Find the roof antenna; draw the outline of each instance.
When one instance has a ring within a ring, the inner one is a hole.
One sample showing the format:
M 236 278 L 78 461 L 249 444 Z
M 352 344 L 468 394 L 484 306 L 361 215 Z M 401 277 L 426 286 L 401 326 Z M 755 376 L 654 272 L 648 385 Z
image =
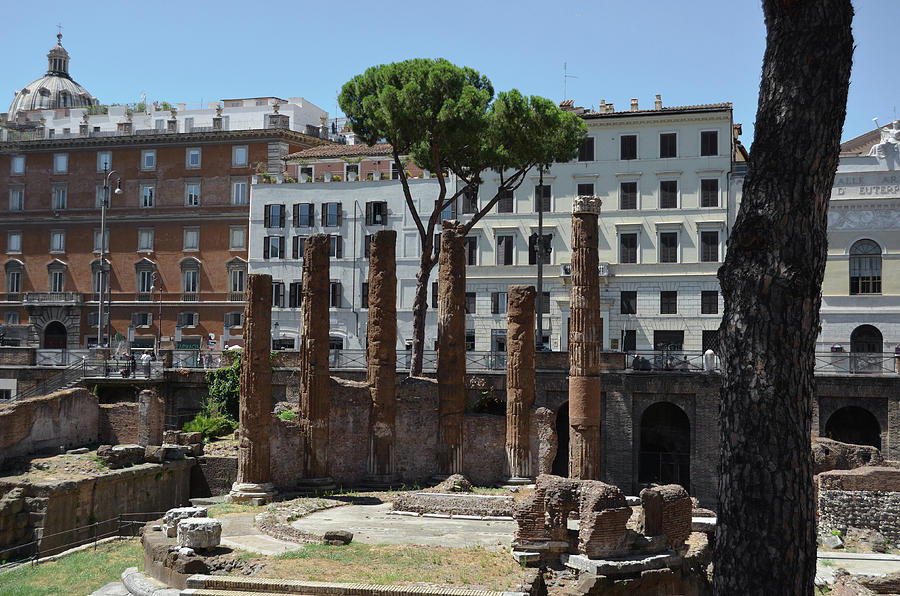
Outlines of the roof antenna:
M 579 78 L 575 75 L 567 74 L 567 64 L 568 63 L 564 62 L 564 76 L 563 74 L 564 82 L 564 95 L 563 100 L 567 100 L 567 78 Z
M 871 119 L 875 122 L 876 128 L 880 128 L 880 126 L 878 122 L 878 117 L 874 117 Z

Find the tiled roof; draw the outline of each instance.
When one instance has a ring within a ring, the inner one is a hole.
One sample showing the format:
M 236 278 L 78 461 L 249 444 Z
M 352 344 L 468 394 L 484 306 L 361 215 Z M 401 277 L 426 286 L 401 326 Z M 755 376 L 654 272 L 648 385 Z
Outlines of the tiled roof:
M 392 146 L 388 143 L 378 143 L 372 146 L 367 145 L 362 143 L 350 145 L 333 143 L 313 147 L 287 155 L 284 159 L 288 160 L 295 159 L 310 159 L 340 157 L 369 156 L 388 156 L 392 154 Z
M 871 147 L 880 142 L 881 138 L 879 129 L 877 128 L 842 143 L 840 147 L 841 153 L 847 153 L 854 154 L 867 153 Z
M 702 111 L 710 111 L 726 109 L 731 109 L 733 105 L 729 102 L 724 103 L 663 107 L 659 109 L 622 110 L 618 110 L 614 112 L 595 112 L 591 111 L 580 114 L 582 118 L 588 119 L 610 117 L 622 117 L 630 115 L 658 113 L 676 113 Z

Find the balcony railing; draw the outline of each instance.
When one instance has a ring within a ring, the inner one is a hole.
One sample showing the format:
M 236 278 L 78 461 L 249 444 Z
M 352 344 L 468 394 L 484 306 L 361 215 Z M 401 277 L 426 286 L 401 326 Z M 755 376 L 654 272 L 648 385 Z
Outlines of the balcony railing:
M 81 293 L 75 292 L 26 292 L 23 301 L 25 305 L 74 305 L 83 303 L 83 297 Z
M 15 292 L 13 293 L 7 293 L 6 296 L 6 301 L 15 302 L 21 301 L 22 297 L 21 293 Z
M 230 292 L 228 296 L 228 300 L 234 302 L 243 302 L 245 298 L 244 292 Z
M 153 297 L 151 293 L 149 292 L 138 292 L 136 297 L 138 302 L 139 301 L 143 301 L 148 302 L 153 301 Z
M 195 302 L 199 301 L 199 293 L 193 292 L 186 292 L 181 295 L 181 300 L 184 302 Z

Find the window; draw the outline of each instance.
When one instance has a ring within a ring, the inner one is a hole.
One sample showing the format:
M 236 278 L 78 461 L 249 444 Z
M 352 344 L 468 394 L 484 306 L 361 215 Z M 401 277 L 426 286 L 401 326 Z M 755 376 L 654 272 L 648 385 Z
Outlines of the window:
M 284 307 L 284 283 L 281 281 L 274 281 L 272 284 L 272 307 Z
M 232 146 L 232 167 L 246 167 L 248 164 L 248 146 L 244 145 Z
M 140 204 L 141 208 L 150 208 L 154 207 L 154 202 L 155 184 L 140 184 Z
M 659 145 L 660 143 L 659 154 L 659 158 L 673 158 L 677 156 L 677 133 L 661 133 L 659 136 Z
M 109 229 L 104 229 L 104 242 L 102 247 L 101 246 L 100 229 L 93 229 L 93 252 L 100 252 L 103 247 L 103 252 L 109 252 L 110 243 L 109 242 L 110 233 Z
M 496 237 L 496 265 L 513 265 L 514 236 L 510 235 L 500 235 Z
M 714 290 L 710 291 L 701 291 L 701 314 L 718 314 L 718 291 Z
M 623 330 L 622 345 L 623 351 L 636 351 L 636 330 L 633 329 L 629 330 Z
M 314 224 L 314 205 L 310 203 L 293 204 L 293 223 L 294 227 L 312 227 Z
M 154 128 L 157 130 L 163 130 L 165 127 L 165 120 L 163 119 L 156 119 L 154 123 Z
M 200 202 L 200 182 L 185 182 L 185 206 L 199 206 Z
M 536 231 L 529 236 L 529 264 L 533 265 L 538 263 L 539 243 L 539 236 Z M 543 234 L 543 246 L 544 250 L 542 260 L 543 264 L 551 264 L 551 249 L 553 234 Z
M 700 243 L 701 247 L 700 254 L 700 262 L 719 262 L 719 231 L 700 231 Z
M 67 201 L 67 184 L 53 184 L 52 189 L 52 210 L 62 210 L 66 209 Z
M 387 207 L 387 203 L 382 201 L 375 202 L 366 202 L 366 225 L 370 226 L 379 225 L 387 225 L 387 218 L 388 212 Z
M 182 327 L 195 327 L 199 325 L 199 313 L 191 311 L 185 311 L 177 314 L 176 324 Z
M 399 169 L 396 163 L 392 161 L 391 160 L 390 169 L 390 179 L 395 180 L 399 179 Z
M 18 294 L 21 290 L 21 285 L 22 265 L 17 262 L 6 264 L 6 291 L 10 294 Z
M 112 152 L 108 151 L 102 151 L 97 153 L 97 172 L 103 172 L 112 169 Z
M 341 282 L 337 281 L 332 281 L 330 284 L 330 306 L 334 308 L 341 308 L 342 304 L 342 286 Z
M 19 313 L 15 311 L 6 311 L 4 314 L 4 323 L 8 325 L 15 325 L 19 324 Z
M 361 291 L 360 300 L 361 308 L 369 308 L 369 282 L 362 282 L 361 287 Z
M 247 231 L 245 226 L 229 226 L 229 250 L 245 250 L 247 247 Z
M 621 135 L 620 140 L 620 160 L 633 160 L 637 158 L 637 135 Z
M 25 156 L 20 155 L 16 155 L 11 157 L 11 169 L 10 171 L 11 175 L 23 175 L 25 172 Z
M 476 292 L 465 292 L 465 314 L 476 314 Z
M 186 158 L 185 167 L 188 169 L 197 169 L 201 167 L 201 148 L 186 148 Z
M 593 137 L 586 137 L 579 148 L 578 157 L 578 162 L 594 161 L 594 154 L 595 142 Z
M 477 212 L 478 208 L 478 187 L 469 186 L 465 188 L 462 197 L 462 214 L 473 214 Z
M 299 308 L 302 304 L 302 282 L 298 281 L 290 282 L 289 289 L 289 300 L 288 304 L 290 308 Z
M 499 199 L 497 205 L 497 213 L 514 213 L 514 190 L 503 190 L 499 192 Z
M 281 204 L 269 204 L 264 206 L 264 227 L 269 228 L 285 228 L 285 218 L 286 212 L 285 205 Z
M 50 253 L 61 253 L 65 251 L 65 231 L 61 230 L 52 230 L 50 233 Z
M 95 208 L 100 209 L 104 205 L 105 201 L 105 189 L 102 182 L 97 182 L 95 186 Z
M 266 236 L 264 238 L 263 259 L 273 259 L 284 258 L 284 253 L 285 249 L 284 244 L 284 236 Z
M 53 174 L 64 174 L 68 172 L 68 153 L 58 153 L 53 155 Z
M 132 325 L 135 327 L 148 327 L 152 325 L 153 317 L 152 312 L 134 312 L 132 315 Z
M 191 268 L 192 269 L 186 269 L 182 271 L 182 288 L 184 293 L 189 294 L 194 294 L 198 292 L 199 284 L 199 270 Z
M 224 326 L 230 328 L 241 327 L 243 323 L 243 313 L 239 311 L 233 311 L 225 314 L 224 321 Z
M 882 251 L 880 246 L 875 242 L 869 239 L 864 239 L 856 242 L 850 247 L 850 261 L 849 265 L 850 275 L 850 295 L 869 294 L 882 294 Z
M 152 171 L 156 169 L 156 150 L 152 149 L 147 150 L 141 150 L 141 165 L 140 169 L 144 171 Z
M 715 353 L 718 349 L 718 330 L 702 330 L 702 350 L 704 353 L 708 350 L 713 350 Z
M 718 131 L 702 131 L 700 134 L 700 156 L 714 156 L 718 155 Z
M 637 291 L 620 291 L 620 314 L 636 314 L 637 308 Z
M 678 182 L 675 180 L 668 180 L 666 181 L 660 181 L 660 188 L 659 207 L 662 209 L 673 209 L 678 207 Z
M 312 166 L 300 166 L 299 171 L 300 181 L 309 181 L 314 180 L 314 171 Z M 304 176 L 306 177 L 304 180 Z
M 11 185 L 9 193 L 9 207 L 10 211 L 20 211 L 24 209 L 24 186 L 19 185 L 15 186 Z
M 507 314 L 508 302 L 508 292 L 492 292 L 491 297 L 491 314 Z
M 199 250 L 199 227 L 185 227 L 183 230 L 183 251 L 192 251 Z
M 247 181 L 242 179 L 243 180 L 232 180 L 232 186 L 231 201 L 232 205 L 247 205 Z
M 545 184 L 544 186 L 536 185 L 535 188 L 535 212 L 538 212 L 539 208 L 542 212 L 547 213 L 551 211 L 551 186 Z
M 341 207 L 340 203 L 326 203 L 323 205 L 322 224 L 325 227 L 337 227 L 341 225 Z
M 456 214 L 457 206 L 455 199 L 451 204 L 445 206 L 440 215 L 440 221 L 455 220 L 457 216 Z
M 65 269 L 53 269 L 49 271 L 49 291 L 57 293 L 65 291 Z
M 677 291 L 660 291 L 660 314 L 677 314 Z
M 474 329 L 467 329 L 465 333 L 465 351 L 475 351 L 476 343 L 476 337 Z
M 329 235 L 329 257 L 338 258 L 342 258 L 342 237 L 337 235 Z
M 22 249 L 22 231 L 10 231 L 7 235 L 7 253 L 21 253 Z
M 577 196 L 594 196 L 594 183 L 578 183 L 577 186 Z
M 535 308 L 535 312 L 538 313 L 538 308 L 540 308 L 540 314 L 550 314 L 550 291 L 543 291 L 540 295 L 536 295 Z
M 438 306 L 439 292 L 438 282 L 432 282 L 431 294 L 432 296 L 431 307 L 437 310 Z
M 678 232 L 661 232 L 659 235 L 659 263 L 678 263 Z
M 138 228 L 138 242 L 137 251 L 153 251 L 154 245 L 154 228 Z
M 183 129 L 183 131 L 187 133 L 192 132 L 193 132 L 194 123 L 194 119 L 192 118 L 185 118 L 183 124 L 184 124 Z
M 243 268 L 231 267 L 229 270 L 229 291 L 232 293 L 236 293 L 243 294 L 245 291 L 245 285 L 246 273 Z
M 464 248 L 466 256 L 466 264 L 472 266 L 477 265 L 477 238 L 468 236 L 464 238 Z
M 637 181 L 632 181 L 628 182 L 620 182 L 620 203 L 619 208 L 622 210 L 630 210 L 637 209 Z
M 370 259 L 371 247 L 371 243 L 374 235 L 370 235 L 366 234 L 364 238 L 363 245 L 363 256 L 366 260 Z
M 684 331 L 662 330 L 656 330 L 654 333 L 654 350 L 674 350 L 679 351 L 683 349 L 684 339 Z
M 137 290 L 139 294 L 146 294 L 145 299 L 153 298 L 149 295 L 154 284 L 154 273 L 151 267 L 142 267 L 136 266 L 137 280 Z
M 712 178 L 714 179 L 701 179 L 701 207 L 718 207 L 719 203 L 719 190 L 718 179 Z
M 344 179 L 349 182 L 351 181 L 355 181 L 359 179 L 359 164 L 358 163 L 354 164 L 345 164 Z
M 637 247 L 638 233 L 621 233 L 620 238 L 619 263 L 637 263 Z
M 304 257 L 305 248 L 306 236 L 294 236 L 292 240 L 292 259 L 300 259 Z

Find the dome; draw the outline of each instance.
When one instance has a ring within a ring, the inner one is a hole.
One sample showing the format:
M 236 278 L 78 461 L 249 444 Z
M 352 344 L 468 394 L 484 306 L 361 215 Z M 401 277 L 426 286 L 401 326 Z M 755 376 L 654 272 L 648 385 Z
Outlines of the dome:
M 69 55 L 61 44 L 62 34 L 57 34 L 58 42 L 48 53 L 48 69 L 46 75 L 30 83 L 17 92 L 9 110 L 9 116 L 10 120 L 14 119 L 17 112 L 43 109 L 72 108 L 86 107 L 96 104 L 97 100 L 85 89 L 71 78 L 68 71 Z

